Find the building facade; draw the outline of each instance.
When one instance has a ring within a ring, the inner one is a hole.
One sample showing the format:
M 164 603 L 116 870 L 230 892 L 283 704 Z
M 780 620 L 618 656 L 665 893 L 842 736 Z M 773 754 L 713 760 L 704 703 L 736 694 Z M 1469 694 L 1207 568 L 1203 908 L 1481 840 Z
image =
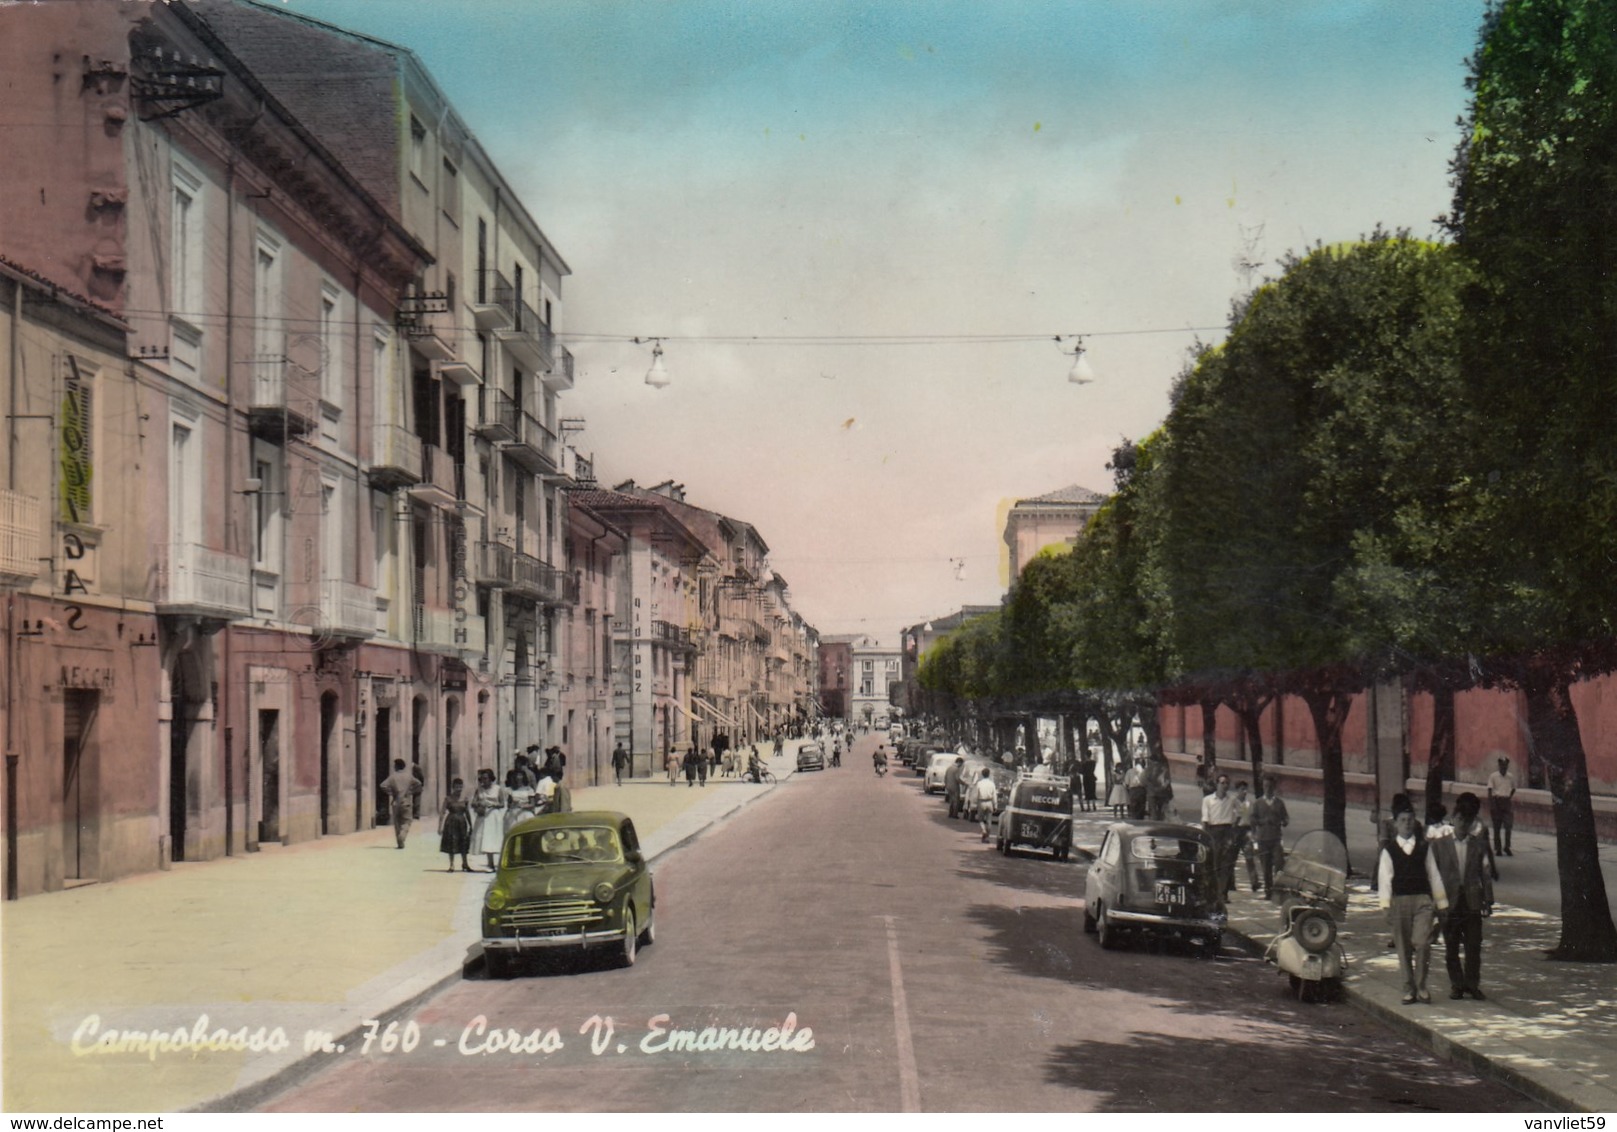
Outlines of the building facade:
M 901 678 L 901 649 L 880 644 L 873 636 L 858 636 L 851 642 L 850 705 L 850 719 L 855 725 L 884 728 L 893 716 L 893 697 Z
M 1018 500 L 1008 513 L 1003 534 L 1009 557 L 1009 585 L 1014 586 L 1026 565 L 1040 550 L 1053 545 L 1073 546 L 1107 497 L 1077 485 L 1071 485 L 1041 496 Z

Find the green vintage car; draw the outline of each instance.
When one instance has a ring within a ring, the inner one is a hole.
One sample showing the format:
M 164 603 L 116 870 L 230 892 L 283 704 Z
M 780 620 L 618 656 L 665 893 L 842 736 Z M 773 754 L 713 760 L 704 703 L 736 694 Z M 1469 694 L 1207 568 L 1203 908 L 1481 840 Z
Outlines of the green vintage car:
M 609 810 L 544 815 L 523 821 L 506 833 L 498 871 L 485 896 L 482 918 L 483 949 L 487 974 L 498 979 L 511 976 L 522 957 L 560 950 L 607 952 L 623 966 L 633 965 L 638 945 L 651 945 L 655 936 L 653 880 L 629 817 Z

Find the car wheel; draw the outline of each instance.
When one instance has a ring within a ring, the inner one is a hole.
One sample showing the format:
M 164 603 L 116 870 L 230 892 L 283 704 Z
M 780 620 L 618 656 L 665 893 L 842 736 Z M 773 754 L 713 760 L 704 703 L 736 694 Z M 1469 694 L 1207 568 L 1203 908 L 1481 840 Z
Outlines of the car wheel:
M 1101 905 L 1097 912 L 1096 929 L 1099 945 L 1105 950 L 1115 950 L 1119 944 L 1119 939 L 1117 930 L 1110 918 L 1104 905 Z
M 1065 861 L 1069 859 L 1070 853 L 1070 846 L 1064 845 L 1057 850 L 1056 856 L 1058 860 Z
M 1083 929 L 1086 934 L 1094 934 L 1097 930 L 1097 921 L 1086 905 L 1083 915 Z
M 1220 954 L 1222 946 L 1222 933 L 1209 933 L 1198 939 L 1201 946 L 1201 953 L 1204 958 L 1213 959 Z
M 1341 978 L 1327 978 L 1321 981 L 1322 1000 L 1329 1003 L 1339 1002 L 1343 994 Z
M 619 959 L 619 965 L 626 968 L 634 965 L 637 953 L 637 929 L 632 905 L 624 909 L 624 931 Z
M 485 972 L 490 979 L 509 979 L 515 972 L 515 961 L 514 957 L 502 951 L 484 950 Z
M 641 932 L 638 941 L 640 946 L 649 946 L 655 943 L 655 923 L 654 912 L 648 915 L 648 919 L 645 926 Z

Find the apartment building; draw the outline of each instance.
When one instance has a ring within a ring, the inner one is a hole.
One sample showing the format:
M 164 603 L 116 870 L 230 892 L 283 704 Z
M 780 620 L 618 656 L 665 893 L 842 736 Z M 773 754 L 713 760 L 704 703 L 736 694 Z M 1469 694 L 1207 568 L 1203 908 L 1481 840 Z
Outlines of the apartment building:
M 1053 545 L 1073 546 L 1105 500 L 1105 496 L 1078 485 L 1071 485 L 1043 495 L 1019 500 L 1008 511 L 1002 538 L 1008 549 L 1008 585 L 1014 586 L 1027 564 L 1040 550 Z
M 610 755 L 620 737 L 614 706 L 615 677 L 613 624 L 619 609 L 618 582 L 624 571 L 619 568 L 630 546 L 630 533 L 582 501 L 577 492 L 568 493 L 568 567 L 577 580 L 578 604 L 563 611 L 561 685 L 558 691 L 562 721 L 559 742 L 569 754 L 569 776 L 574 786 L 600 784 L 612 780 Z
M 900 648 L 881 645 L 874 637 L 863 635 L 854 638 L 850 645 L 851 670 L 850 677 L 850 718 L 854 724 L 872 727 L 886 727 L 892 713 L 892 694 L 900 680 Z

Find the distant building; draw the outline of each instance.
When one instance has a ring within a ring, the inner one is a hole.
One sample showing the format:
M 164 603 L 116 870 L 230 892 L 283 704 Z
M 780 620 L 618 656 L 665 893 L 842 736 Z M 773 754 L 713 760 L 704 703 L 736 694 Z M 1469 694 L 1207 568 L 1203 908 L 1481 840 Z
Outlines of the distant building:
M 877 727 L 885 726 L 892 714 L 892 693 L 900 679 L 900 650 L 896 647 L 880 645 L 872 636 L 858 636 L 851 642 L 850 707 L 849 716 L 853 723 Z
M 921 714 L 927 711 L 925 694 L 918 684 L 917 675 L 920 661 L 939 638 L 977 617 L 996 612 L 1001 607 L 992 605 L 971 605 L 947 615 L 906 627 L 902 631 L 900 674 L 900 689 L 897 702 L 907 715 Z
M 1012 507 L 1007 518 L 1003 539 L 1009 549 L 1010 582 L 1013 587 L 1026 565 L 1040 550 L 1053 545 L 1073 545 L 1105 500 L 1105 496 L 1078 485 L 1071 485 L 1041 496 L 1020 500 Z
M 820 711 L 825 718 L 846 720 L 850 718 L 849 684 L 853 670 L 852 655 L 852 642 L 859 638 L 854 635 L 823 635 L 820 639 L 818 671 L 818 692 Z

